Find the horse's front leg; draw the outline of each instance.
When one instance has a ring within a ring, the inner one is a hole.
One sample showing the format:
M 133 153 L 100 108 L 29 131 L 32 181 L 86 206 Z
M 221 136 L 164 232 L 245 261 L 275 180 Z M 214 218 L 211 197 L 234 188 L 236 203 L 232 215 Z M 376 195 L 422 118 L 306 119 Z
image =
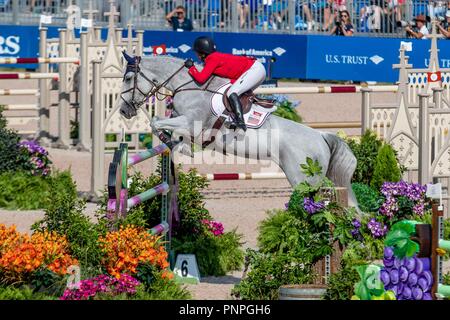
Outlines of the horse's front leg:
M 169 131 L 173 134 L 170 142 L 171 146 L 169 146 L 175 150 L 173 151 L 178 151 L 181 153 L 192 157 L 193 155 L 190 148 L 190 143 L 188 144 L 182 141 L 187 138 L 189 142 L 191 136 L 189 123 L 188 119 L 184 116 L 180 116 L 172 118 L 159 119 L 156 115 L 152 120 L 150 124 L 153 132 L 158 132 L 163 134 L 163 138 L 170 139 L 170 137 L 164 136 L 164 131 Z M 168 141 L 162 141 L 166 143 Z

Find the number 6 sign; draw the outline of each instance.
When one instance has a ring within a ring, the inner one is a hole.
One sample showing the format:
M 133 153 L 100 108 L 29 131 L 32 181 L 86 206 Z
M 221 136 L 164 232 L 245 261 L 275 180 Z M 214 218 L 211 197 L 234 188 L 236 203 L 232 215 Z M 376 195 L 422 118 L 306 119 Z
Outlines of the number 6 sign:
M 177 257 L 174 269 L 174 273 L 179 281 L 186 283 L 192 283 L 196 284 L 200 282 L 200 276 L 196 260 L 196 256 L 193 254 L 178 254 Z

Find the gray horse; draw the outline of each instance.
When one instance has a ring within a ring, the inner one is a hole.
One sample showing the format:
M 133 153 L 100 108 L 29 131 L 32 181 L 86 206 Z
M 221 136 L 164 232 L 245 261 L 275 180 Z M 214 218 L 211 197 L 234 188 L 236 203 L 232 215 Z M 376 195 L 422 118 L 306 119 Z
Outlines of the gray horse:
M 311 183 L 316 183 L 321 177 L 309 177 L 300 171 L 300 164 L 305 163 L 307 157 L 319 161 L 323 173 L 338 186 L 347 187 L 349 191 L 349 204 L 357 207 L 357 203 L 351 188 L 351 179 L 356 166 L 356 158 L 346 143 L 334 134 L 318 131 L 306 126 L 271 114 L 264 124 L 258 129 L 249 129 L 243 134 L 237 134 L 234 130 L 223 127 L 216 133 L 214 142 L 209 146 L 221 152 L 238 155 L 254 159 L 269 159 L 275 162 L 284 172 L 292 187 L 305 180 Z M 124 77 L 120 104 L 120 113 L 128 119 L 136 115 L 138 109 L 150 95 L 154 94 L 158 95 L 163 87 L 174 93 L 173 102 L 173 113 L 171 118 L 161 119 L 154 117 L 151 123 L 152 131 L 159 132 L 165 130 L 173 133 L 172 137 L 179 136 L 195 142 L 201 145 L 204 140 L 203 130 L 209 131 L 217 119 L 209 110 L 214 91 L 228 82 L 227 79 L 214 77 L 211 82 L 202 86 L 196 84 L 183 66 L 184 61 L 180 59 L 166 56 L 138 57 L 131 58 L 125 54 L 128 64 Z M 187 145 L 182 142 L 176 147 L 184 153 L 189 153 L 190 148 L 186 148 Z

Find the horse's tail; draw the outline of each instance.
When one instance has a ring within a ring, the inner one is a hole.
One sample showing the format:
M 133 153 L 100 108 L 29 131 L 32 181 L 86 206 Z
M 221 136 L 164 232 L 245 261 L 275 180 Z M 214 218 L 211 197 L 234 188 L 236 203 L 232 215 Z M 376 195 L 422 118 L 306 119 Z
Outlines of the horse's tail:
M 357 164 L 356 158 L 347 144 L 340 138 L 334 134 L 323 132 L 320 133 L 329 146 L 331 153 L 330 161 L 326 175 L 329 179 L 333 181 L 336 186 L 345 187 L 348 189 L 349 200 L 349 204 L 355 206 L 359 210 L 356 198 L 351 187 L 351 180 Z

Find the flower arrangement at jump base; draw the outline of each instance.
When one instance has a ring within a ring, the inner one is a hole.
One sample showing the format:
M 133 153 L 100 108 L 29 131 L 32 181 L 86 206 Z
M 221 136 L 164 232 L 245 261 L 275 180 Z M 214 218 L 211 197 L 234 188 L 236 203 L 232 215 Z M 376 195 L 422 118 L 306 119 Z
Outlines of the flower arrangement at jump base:
M 68 243 L 65 237 L 52 232 L 36 232 L 31 237 L 26 234 L 21 234 L 16 231 L 14 226 L 8 228 L 0 223 L 0 273 L 5 281 L 12 283 L 24 280 L 32 276 L 32 273 L 42 268 L 47 269 L 59 275 L 65 275 L 69 266 L 78 264 L 77 260 L 70 256 L 68 248 Z
M 210 232 L 215 236 L 219 236 L 223 235 L 224 231 L 224 228 L 222 223 L 217 221 L 205 219 L 204 218 L 201 222 L 205 225 L 209 232 Z
M 102 264 L 109 274 L 119 279 L 122 273 L 137 274 L 138 264 L 150 264 L 161 270 L 167 269 L 169 265 L 168 260 L 168 254 L 160 242 L 160 237 L 152 236 L 145 228 L 131 226 L 121 227 L 119 231 L 108 232 L 105 236 L 99 238 L 99 247 L 104 250 L 104 257 L 102 260 Z M 171 278 L 174 275 L 168 271 L 163 273 L 163 277 Z

